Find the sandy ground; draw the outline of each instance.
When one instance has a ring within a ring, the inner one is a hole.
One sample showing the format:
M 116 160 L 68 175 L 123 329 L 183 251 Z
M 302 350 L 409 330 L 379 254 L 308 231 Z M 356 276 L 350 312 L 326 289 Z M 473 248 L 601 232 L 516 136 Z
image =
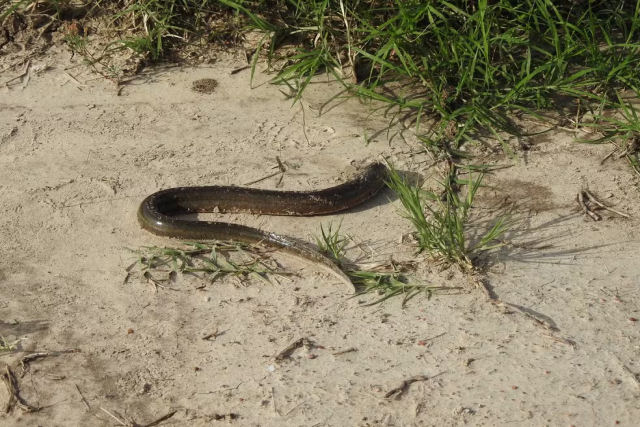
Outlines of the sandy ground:
M 515 224 L 506 239 L 512 243 L 484 258 L 487 283 L 503 304 L 492 304 L 470 279 L 453 270 L 440 271 L 422 257 L 419 273 L 437 285 L 463 287 L 456 295 L 416 296 L 404 309 L 398 298 L 366 308 L 329 274 L 285 255 L 277 259 L 300 276 L 268 284 L 254 280 L 243 285 L 231 277 L 204 287 L 198 280 L 180 280 L 179 291 L 158 290 L 138 278 L 124 283 L 125 269 L 136 258 L 128 249 L 177 243 L 145 233 L 136 222 L 136 208 L 144 196 L 165 187 L 204 184 L 243 184 L 273 173 L 277 155 L 288 167 L 280 188 L 307 189 L 334 185 L 365 163 L 387 155 L 402 170 L 435 175 L 410 130 L 385 129 L 388 120 L 355 101 L 334 101 L 320 110 L 338 88 L 325 84 L 313 85 L 303 102 L 304 112 L 268 83 L 250 89 L 248 71 L 229 74 L 242 63 L 229 58 L 212 65 L 148 69 L 120 92 L 81 66 L 65 70 L 81 61 L 55 49 L 31 65 L 51 67 L 32 74 L 26 86 L 18 81 L 0 89 L 0 332 L 6 343 L 18 341 L 17 350 L 0 354 L 0 361 L 14 367 L 23 399 L 42 410 L 27 414 L 18 408 L 0 417 L 3 425 L 119 425 L 110 415 L 144 424 L 175 410 L 175 414 L 160 425 L 333 426 L 492 425 L 637 425 L 640 409 L 640 265 L 639 179 L 621 159 L 599 163 L 611 148 L 575 144 L 567 133 L 548 133 L 526 141 L 530 148 L 513 159 L 499 155 L 484 160 L 512 166 L 490 174 L 477 202 L 476 230 L 481 232 L 500 206 L 511 206 Z M 388 192 L 361 208 L 333 218 L 283 218 L 230 215 L 228 219 L 311 240 L 322 224 L 342 219 L 342 229 L 354 238 L 348 257 L 370 261 L 409 257 L 414 248 L 399 239 L 412 228 L 399 214 L 399 204 Z M 586 186 L 632 219 L 606 214 L 601 222 L 592 222 L 576 209 L 575 195 Z M 296 350 L 288 360 L 276 361 L 273 357 L 298 338 L 309 338 L 316 346 Z M 65 352 L 34 361 L 23 377 L 16 363 L 30 351 Z M 194 79 L 215 78 L 219 84 L 209 96 L 190 90 Z M 405 380 L 425 375 L 395 396 L 384 397 Z M 278 177 L 255 184 L 263 189 L 276 187 Z M 201 339 L 216 330 L 223 333 L 211 340 Z M 2 385 L 0 402 L 9 398 Z M 6 72 L 2 82 L 18 73 Z M 258 74 L 257 84 L 268 78 Z

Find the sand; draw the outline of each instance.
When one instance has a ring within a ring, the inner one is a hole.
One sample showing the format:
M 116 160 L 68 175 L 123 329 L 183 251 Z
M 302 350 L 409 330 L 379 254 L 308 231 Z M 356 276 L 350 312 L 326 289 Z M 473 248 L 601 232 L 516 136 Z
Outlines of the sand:
M 342 230 L 353 238 L 346 256 L 363 263 L 414 258 L 420 263 L 415 275 L 434 285 L 461 288 L 452 294 L 414 297 L 404 308 L 399 297 L 367 307 L 372 297 L 356 297 L 322 268 L 276 253 L 277 262 L 299 275 L 265 282 L 228 277 L 214 283 L 181 277 L 173 290 L 155 289 L 140 276 L 124 281 L 127 267 L 137 259 L 131 251 L 146 245 L 174 245 L 178 242 L 154 236 L 139 228 L 135 210 L 146 195 L 169 186 L 249 183 L 274 172 L 279 157 L 287 167 L 287 173 L 253 184 L 259 188 L 308 189 L 336 185 L 368 162 L 387 157 L 402 171 L 418 173 L 427 179 L 437 177 L 439 169 L 421 149 L 413 129 L 355 100 L 332 99 L 339 86 L 319 81 L 311 86 L 301 103 L 294 105 L 260 72 L 250 88 L 249 70 L 231 74 L 243 61 L 223 54 L 215 64 L 148 68 L 120 90 L 85 67 L 65 49 L 55 48 L 31 61 L 32 73 L 0 89 L 0 335 L 16 349 L 0 353 L 0 361 L 14 369 L 24 401 L 42 409 L 32 414 L 17 408 L 0 416 L 1 425 L 46 426 L 145 424 L 176 411 L 159 425 L 328 426 L 499 425 L 636 425 L 640 412 L 640 267 L 637 259 L 640 247 L 639 179 L 621 158 L 600 162 L 612 148 L 574 143 L 572 133 L 557 130 L 510 144 L 528 144 L 512 157 L 488 151 L 482 161 L 509 166 L 488 175 L 476 203 L 472 233 L 481 233 L 503 209 L 511 209 L 512 229 L 504 238 L 509 244 L 482 257 L 483 277 L 494 301 L 468 276 L 454 268 L 444 270 L 401 238 L 412 229 L 389 191 L 360 208 L 334 217 L 301 218 L 229 215 L 224 218 L 312 241 L 322 224 L 342 222 Z M 574 198 L 583 187 L 632 218 L 603 213 L 603 220 L 594 223 L 580 211 Z M 211 94 L 193 91 L 192 84 L 203 77 L 218 80 Z M 49 352 L 48 356 L 31 362 L 24 376 L 18 362 L 31 352 Z M 282 361 L 274 357 L 299 338 L 306 343 Z M 20 73 L 16 69 L 2 73 L 2 83 Z M 9 401 L 4 386 L 0 384 L 0 403 Z

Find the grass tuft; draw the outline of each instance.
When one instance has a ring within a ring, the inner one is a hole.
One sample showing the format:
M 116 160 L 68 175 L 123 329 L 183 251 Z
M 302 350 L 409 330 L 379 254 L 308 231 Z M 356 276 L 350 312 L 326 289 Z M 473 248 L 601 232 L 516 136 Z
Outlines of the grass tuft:
M 270 284 L 269 275 L 291 275 L 292 273 L 269 266 L 266 262 L 267 257 L 251 246 L 234 242 L 216 242 L 210 243 L 184 242 L 182 246 L 174 247 L 159 247 L 153 246 L 143 247 L 133 252 L 139 257 L 137 264 L 144 277 L 157 287 L 168 287 L 175 279 L 178 273 L 192 275 L 203 279 L 207 279 L 212 283 L 221 277 L 229 275 L 244 279 L 253 277 Z
M 107 18 L 109 34 L 103 35 L 113 39 L 107 49 L 121 48 L 136 52 L 151 61 L 170 57 L 174 51 L 212 41 L 225 46 L 239 43 L 250 30 L 263 34 L 253 45 L 252 77 L 260 54 L 266 55 L 268 67 L 275 72 L 274 83 L 286 85 L 293 99 L 298 100 L 315 75 L 326 72 L 342 82 L 348 92 L 363 99 L 383 102 L 394 116 L 403 111 L 415 115 L 419 126 L 422 117 L 432 118 L 436 124 L 424 132 L 421 139 L 429 149 L 442 151 L 453 157 L 465 156 L 464 144 L 483 135 L 496 138 L 508 154 L 509 149 L 501 133 L 524 134 L 515 119 L 523 115 L 552 122 L 545 110 L 559 112 L 560 116 L 573 117 L 576 111 L 624 108 L 615 95 L 622 92 L 640 95 L 640 2 L 521 0 L 452 0 L 439 2 L 371 0 L 366 1 L 322 0 L 103 0 L 97 2 L 57 0 L 20 0 L 0 2 L 0 21 L 12 14 L 45 15 L 58 20 Z M 619 122 L 596 122 L 607 128 L 624 129 Z
M 403 206 L 406 216 L 411 222 L 414 227 L 419 251 L 425 251 L 435 258 L 445 262 L 459 264 L 468 269 L 473 267 L 472 259 L 479 253 L 500 246 L 494 243 L 507 229 L 507 222 L 506 217 L 499 218 L 490 229 L 479 238 L 477 242 L 471 244 L 467 239 L 467 227 L 474 198 L 482 182 L 483 174 L 479 173 L 476 177 L 470 172 L 467 182 L 455 181 L 454 173 L 441 183 L 443 192 L 441 196 L 425 191 L 409 183 L 389 164 L 389 178 L 387 184 L 395 192 Z M 461 198 L 453 187 L 454 182 L 458 184 L 467 183 L 466 195 Z
M 370 294 L 376 294 L 380 297 L 363 305 L 369 306 L 379 304 L 390 298 L 402 296 L 402 305 L 403 307 L 412 299 L 418 295 L 423 294 L 428 298 L 436 294 L 457 292 L 462 288 L 430 285 L 421 282 L 410 278 L 401 272 L 397 271 L 385 272 L 360 270 L 348 271 L 349 276 L 357 288 L 360 289 L 356 296 L 360 296 Z
M 17 346 L 20 342 L 20 340 L 15 340 L 17 341 L 11 342 L 7 341 L 3 336 L 0 336 L 0 353 L 7 352 L 11 352 L 17 349 Z
M 351 238 L 340 233 L 341 223 L 334 228 L 332 222 L 326 227 L 321 226 L 321 235 L 315 238 L 320 251 L 331 258 L 343 269 L 358 291 L 355 296 L 362 296 L 370 294 L 376 294 L 380 296 L 372 302 L 365 303 L 364 305 L 373 305 L 381 303 L 392 297 L 403 296 L 402 302 L 403 306 L 414 297 L 420 294 L 424 294 L 430 298 L 434 293 L 451 292 L 460 288 L 428 285 L 407 276 L 398 265 L 391 263 L 387 265 L 379 265 L 375 268 L 363 269 L 348 262 L 345 257 L 345 249 Z
M 341 220 L 336 227 L 330 222 L 325 231 L 325 227 L 321 224 L 321 235 L 315 237 L 316 243 L 321 253 L 322 253 L 330 258 L 339 265 L 342 265 L 344 259 L 345 249 L 350 239 L 346 236 L 340 234 L 340 230 L 342 222 Z

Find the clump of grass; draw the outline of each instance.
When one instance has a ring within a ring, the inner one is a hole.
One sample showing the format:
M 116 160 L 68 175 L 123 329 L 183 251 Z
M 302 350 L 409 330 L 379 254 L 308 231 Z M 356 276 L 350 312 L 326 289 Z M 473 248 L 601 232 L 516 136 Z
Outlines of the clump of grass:
M 566 110 L 567 101 L 580 102 L 584 106 L 604 104 L 608 107 L 616 107 L 610 96 L 617 90 L 629 89 L 637 94 L 640 87 L 640 60 L 637 55 L 640 44 L 640 3 L 636 2 L 523 0 L 425 2 L 416 0 L 397 2 L 381 0 L 347 2 L 340 0 L 277 0 L 269 3 L 247 1 L 223 2 L 250 17 L 249 23 L 269 37 L 268 57 L 277 74 L 273 82 L 289 85 L 298 98 L 315 74 L 325 71 L 337 77 L 353 95 L 386 103 L 390 109 L 413 111 L 417 116 L 428 115 L 436 119 L 436 126 L 423 136 L 424 143 L 431 148 L 443 150 L 452 155 L 458 155 L 463 144 L 481 133 L 499 138 L 502 130 L 516 135 L 522 132 L 512 119 L 513 115 L 528 114 L 542 119 L 538 111 L 551 109 L 558 111 Z M 298 50 L 277 50 L 280 45 L 293 42 Z M 356 81 L 347 79 L 350 67 Z
M 11 342 L 7 341 L 3 336 L 0 336 L 0 353 L 7 352 L 11 352 L 17 349 L 17 345 L 19 344 L 20 340 L 15 340 L 17 341 Z
M 339 265 L 342 265 L 344 257 L 345 249 L 349 241 L 349 237 L 340 234 L 340 230 L 342 222 L 341 220 L 336 227 L 330 222 L 325 230 L 325 226 L 321 224 L 320 228 L 321 232 L 319 236 L 315 236 L 316 244 L 321 252 L 330 258 Z
M 117 0 L 83 1 L 79 2 L 70 0 L 18 0 L 0 2 L 0 21 L 12 14 L 35 15 L 47 15 L 52 21 L 57 20 L 77 19 L 88 22 L 95 18 L 101 20 L 100 27 L 109 30 L 99 36 L 110 38 L 109 49 L 120 48 L 129 49 L 154 61 L 164 58 L 175 49 L 179 50 L 201 42 L 216 42 L 226 46 L 242 39 L 241 29 L 244 21 L 234 7 L 229 6 L 225 0 L 141 0 L 131 1 Z
M 119 46 L 135 51 L 153 60 L 164 58 L 177 49 L 189 47 L 200 41 L 237 42 L 249 28 L 265 34 L 255 47 L 257 52 L 265 52 L 276 83 L 289 86 L 296 101 L 315 75 L 324 71 L 342 82 L 349 94 L 385 103 L 394 115 L 402 111 L 414 114 L 419 124 L 423 115 L 435 119 L 435 125 L 421 136 L 426 147 L 455 157 L 464 154 L 463 145 L 479 135 L 494 136 L 508 149 L 500 133 L 522 134 L 513 118 L 523 114 L 547 120 L 549 116 L 538 114 L 545 109 L 573 114 L 577 102 L 587 110 L 593 107 L 620 108 L 614 93 L 626 90 L 640 94 L 640 2 L 522 0 L 454 0 L 442 2 L 370 0 L 366 1 L 318 0 L 143 0 L 136 1 L 102 0 L 83 3 L 72 15 L 83 17 L 106 16 L 111 23 L 109 29 Z M 0 21 L 12 13 L 40 13 L 45 9 L 56 18 L 65 19 L 73 2 L 62 0 L 19 0 L 0 3 Z
M 402 296 L 402 306 L 404 307 L 408 301 L 418 295 L 423 294 L 430 298 L 435 294 L 458 292 L 459 287 L 447 287 L 443 286 L 429 285 L 411 278 L 399 271 L 384 272 L 367 270 L 354 270 L 347 273 L 354 284 L 359 290 L 356 296 L 360 296 L 374 293 L 381 297 L 364 305 L 375 305 L 394 297 Z
M 428 285 L 409 277 L 393 263 L 378 266 L 378 268 L 362 269 L 348 261 L 345 256 L 345 249 L 351 238 L 340 233 L 341 221 L 336 228 L 331 222 L 326 228 L 321 225 L 321 231 L 320 236 L 316 236 L 316 241 L 320 251 L 335 261 L 345 272 L 357 289 L 356 297 L 371 294 L 376 294 L 380 297 L 364 305 L 374 305 L 396 296 L 403 296 L 402 303 L 403 307 L 411 299 L 420 294 L 424 294 L 429 297 L 436 293 L 456 291 L 459 288 Z
M 617 93 L 618 106 L 618 110 L 614 115 L 594 114 L 594 121 L 583 125 L 593 128 L 602 134 L 603 136 L 597 139 L 581 140 L 583 142 L 595 144 L 608 143 L 612 143 L 617 147 L 610 155 L 615 155 L 620 158 L 625 157 L 636 173 L 640 174 L 640 119 L 635 105 L 625 100 Z
M 449 263 L 455 263 L 467 268 L 473 267 L 472 259 L 479 253 L 493 248 L 500 245 L 494 243 L 507 229 L 506 217 L 499 217 L 492 228 L 485 233 L 474 243 L 470 243 L 467 238 L 467 231 L 470 211 L 476 194 L 481 185 L 483 174 L 478 174 L 475 178 L 471 172 L 467 181 L 454 181 L 454 176 L 449 177 L 441 183 L 443 191 L 442 195 L 437 195 L 432 192 L 428 192 L 410 184 L 389 164 L 389 178 L 387 184 L 396 194 L 403 205 L 406 216 L 414 226 L 419 251 L 425 251 L 434 257 Z M 453 181 L 457 184 L 467 184 L 466 195 L 462 198 L 453 187 Z
M 252 277 L 270 283 L 268 275 L 290 275 L 291 273 L 268 265 L 266 255 L 258 252 L 250 246 L 233 242 L 214 242 L 210 243 L 184 242 L 182 246 L 172 247 L 159 247 L 153 246 L 143 247 L 133 252 L 138 256 L 137 264 L 144 277 L 157 287 L 169 287 L 169 284 L 175 280 L 177 274 L 190 274 L 208 280 L 212 283 L 221 277 L 231 275 L 243 279 Z

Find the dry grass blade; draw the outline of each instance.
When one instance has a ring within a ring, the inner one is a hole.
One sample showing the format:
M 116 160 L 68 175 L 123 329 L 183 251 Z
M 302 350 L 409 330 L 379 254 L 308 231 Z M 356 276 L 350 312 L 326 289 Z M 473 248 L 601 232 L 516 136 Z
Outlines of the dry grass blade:
M 5 412 L 9 413 L 16 405 L 25 412 L 36 412 L 41 408 L 28 404 L 20 395 L 18 382 L 13 372 L 8 365 L 5 367 L 5 371 L 2 375 L 2 378 L 8 391 L 9 399 L 5 407 Z
M 141 425 L 140 427 L 151 427 L 156 426 L 174 416 L 177 411 L 178 410 L 173 410 L 168 413 L 149 423 Z
M 603 209 L 609 211 L 625 218 L 630 218 L 629 215 L 612 208 L 606 205 L 600 201 L 588 190 L 581 190 L 577 196 L 577 201 L 583 212 L 590 217 L 595 221 L 601 220 L 603 218 L 594 210 Z
M 345 257 L 345 250 L 351 239 L 340 233 L 341 222 L 336 228 L 330 222 L 326 229 L 321 225 L 321 235 L 316 237 L 316 242 L 321 251 L 332 259 L 339 265 L 343 265 L 347 275 L 357 290 L 356 296 L 362 296 L 368 294 L 378 294 L 380 297 L 364 305 L 373 305 L 381 303 L 390 298 L 403 295 L 402 305 L 421 293 L 429 297 L 435 293 L 452 292 L 460 290 L 462 288 L 427 285 L 416 280 L 412 280 L 405 274 L 404 270 L 415 267 L 415 263 L 409 262 L 399 263 L 391 260 L 387 263 L 370 263 L 362 268 L 349 262 Z
M 616 210 L 604 204 L 597 199 L 590 191 L 586 190 L 583 190 L 584 194 L 589 198 L 589 200 L 601 208 L 607 210 L 625 218 L 630 218 L 630 216 L 626 214 Z
M 585 214 L 595 221 L 599 221 L 603 218 L 601 216 L 591 210 L 589 206 L 587 204 L 585 199 L 585 195 L 583 191 L 580 191 L 577 196 L 577 200 L 579 205 Z
M 410 385 L 416 382 L 422 381 L 426 381 L 436 377 L 442 374 L 442 372 L 431 377 L 424 375 L 418 375 L 405 380 L 397 387 L 393 388 L 384 395 L 385 398 L 390 398 L 392 397 L 397 400 L 401 398 L 408 390 Z
M 282 361 L 289 358 L 293 352 L 299 348 L 304 347 L 310 347 L 314 344 L 307 338 L 302 337 L 296 340 L 290 344 L 284 349 L 277 354 L 274 358 L 277 361 Z

